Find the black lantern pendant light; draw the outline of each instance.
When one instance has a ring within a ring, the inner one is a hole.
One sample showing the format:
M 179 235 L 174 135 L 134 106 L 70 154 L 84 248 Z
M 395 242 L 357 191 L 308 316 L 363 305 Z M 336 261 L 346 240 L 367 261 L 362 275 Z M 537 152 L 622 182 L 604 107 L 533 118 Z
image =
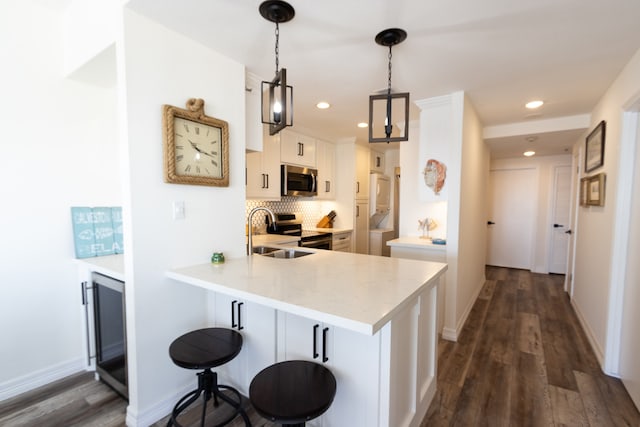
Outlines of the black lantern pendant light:
M 371 95 L 369 101 L 369 143 L 386 142 L 407 141 L 409 128 L 409 93 L 391 93 L 392 47 L 400 43 L 406 39 L 407 35 L 406 31 L 396 28 L 391 28 L 383 31 L 376 35 L 375 39 L 376 43 L 389 48 L 388 59 L 388 86 L 386 94 Z M 394 121 L 401 124 L 396 126 L 393 125 Z
M 295 13 L 293 7 L 284 1 L 278 0 L 266 0 L 259 7 L 260 14 L 266 19 L 276 24 L 275 34 L 276 38 L 275 47 L 275 62 L 276 66 L 274 79 L 270 82 L 264 81 L 262 83 L 261 101 L 262 107 L 262 123 L 269 124 L 269 134 L 274 135 L 286 127 L 293 125 L 293 88 L 287 84 L 286 68 L 279 69 L 279 24 L 290 21 L 294 17 Z

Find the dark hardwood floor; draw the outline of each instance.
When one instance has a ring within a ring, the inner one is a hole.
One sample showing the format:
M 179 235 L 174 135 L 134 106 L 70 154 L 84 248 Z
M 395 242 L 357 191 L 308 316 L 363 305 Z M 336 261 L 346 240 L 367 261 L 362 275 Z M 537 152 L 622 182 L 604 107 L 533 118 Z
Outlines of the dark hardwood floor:
M 441 340 L 439 344 L 438 390 L 421 427 L 432 426 L 640 426 L 640 415 L 620 381 L 603 374 L 563 290 L 563 276 L 533 274 L 527 271 L 487 267 L 487 281 L 471 312 L 457 343 Z M 82 373 L 0 403 L 0 426 L 124 426 L 126 402 L 104 384 L 93 380 L 93 373 Z M 248 412 L 254 426 L 274 426 L 259 417 L 250 407 Z M 197 425 L 198 408 L 182 420 L 187 425 Z M 166 426 L 166 418 L 156 423 L 152 427 Z M 239 417 L 231 427 L 244 426 Z

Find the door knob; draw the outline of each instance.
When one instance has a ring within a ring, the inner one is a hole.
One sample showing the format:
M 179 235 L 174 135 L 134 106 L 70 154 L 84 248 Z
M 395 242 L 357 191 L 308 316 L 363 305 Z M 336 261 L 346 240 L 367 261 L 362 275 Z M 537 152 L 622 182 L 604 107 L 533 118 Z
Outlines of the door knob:
M 553 224 L 554 229 L 555 228 L 560 228 L 564 226 L 560 224 L 559 224 Z
M 571 235 L 572 234 L 572 230 L 568 229 L 570 230 L 565 231 L 565 234 L 567 234 Z
M 496 223 L 492 221 L 487 221 L 487 225 L 493 225 Z

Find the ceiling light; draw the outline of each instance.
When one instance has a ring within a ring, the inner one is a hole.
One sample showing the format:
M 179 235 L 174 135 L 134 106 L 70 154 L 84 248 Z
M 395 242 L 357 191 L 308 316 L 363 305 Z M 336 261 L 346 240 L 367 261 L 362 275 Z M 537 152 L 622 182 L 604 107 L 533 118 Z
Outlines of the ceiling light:
M 369 143 L 384 142 L 407 141 L 409 128 L 409 93 L 391 93 L 391 71 L 392 47 L 402 42 L 406 39 L 407 35 L 406 31 L 396 28 L 392 28 L 381 31 L 375 38 L 376 43 L 389 48 L 388 59 L 388 85 L 386 94 L 370 95 L 369 100 Z M 395 120 L 399 125 L 393 126 L 394 118 L 400 118 Z
M 536 109 L 540 107 L 544 104 L 544 102 L 540 100 L 533 100 L 535 101 L 531 101 L 525 104 L 525 107 L 528 109 Z
M 535 155 L 535 151 L 526 151 L 522 154 L 527 157 L 531 157 L 531 156 Z
M 273 135 L 288 126 L 293 126 L 293 88 L 287 84 L 286 68 L 279 69 L 279 23 L 287 22 L 294 18 L 295 12 L 292 6 L 284 1 L 278 0 L 266 0 L 259 7 L 260 14 L 267 20 L 276 24 L 275 33 L 275 77 L 271 82 L 262 81 L 261 101 L 262 109 L 262 123 L 269 124 L 269 134 Z
M 330 104 L 327 102 L 323 101 L 316 103 L 316 107 L 319 109 L 326 109 L 330 108 Z
M 368 123 L 362 122 L 361 122 L 356 125 L 360 128 L 366 128 L 368 127 Z

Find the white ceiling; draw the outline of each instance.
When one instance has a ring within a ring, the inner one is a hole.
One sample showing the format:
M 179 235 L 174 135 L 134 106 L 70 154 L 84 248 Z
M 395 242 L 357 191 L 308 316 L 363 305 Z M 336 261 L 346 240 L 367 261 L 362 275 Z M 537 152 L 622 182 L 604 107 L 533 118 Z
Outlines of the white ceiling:
M 368 95 L 387 87 L 387 49 L 374 43 L 375 34 L 384 29 L 398 26 L 408 32 L 407 40 L 393 49 L 393 89 L 399 91 L 409 91 L 413 101 L 465 90 L 476 109 L 485 127 L 577 115 L 588 114 L 630 58 L 640 47 L 640 0 L 539 0 L 535 1 L 483 0 L 436 1 L 432 0 L 289 0 L 296 12 L 294 20 L 280 25 L 280 66 L 286 67 L 295 98 L 295 125 L 330 139 L 355 137 L 366 141 L 367 131 L 356 128 L 357 122 L 368 120 Z M 267 80 L 272 78 L 275 70 L 274 47 L 274 24 L 263 19 L 258 12 L 259 0 L 130 0 L 131 8 L 246 65 L 248 70 Z M 551 154 L 561 153 L 584 133 L 583 129 L 538 136 L 538 143 L 548 143 L 543 152 Z M 520 155 L 525 145 L 521 134 L 511 143 L 505 136 L 490 144 L 494 156 Z M 546 104 L 535 113 L 525 110 L 524 102 L 541 98 Z M 332 103 L 332 109 L 321 111 L 314 107 L 320 99 Z M 413 107 L 413 118 L 417 118 L 417 107 Z

